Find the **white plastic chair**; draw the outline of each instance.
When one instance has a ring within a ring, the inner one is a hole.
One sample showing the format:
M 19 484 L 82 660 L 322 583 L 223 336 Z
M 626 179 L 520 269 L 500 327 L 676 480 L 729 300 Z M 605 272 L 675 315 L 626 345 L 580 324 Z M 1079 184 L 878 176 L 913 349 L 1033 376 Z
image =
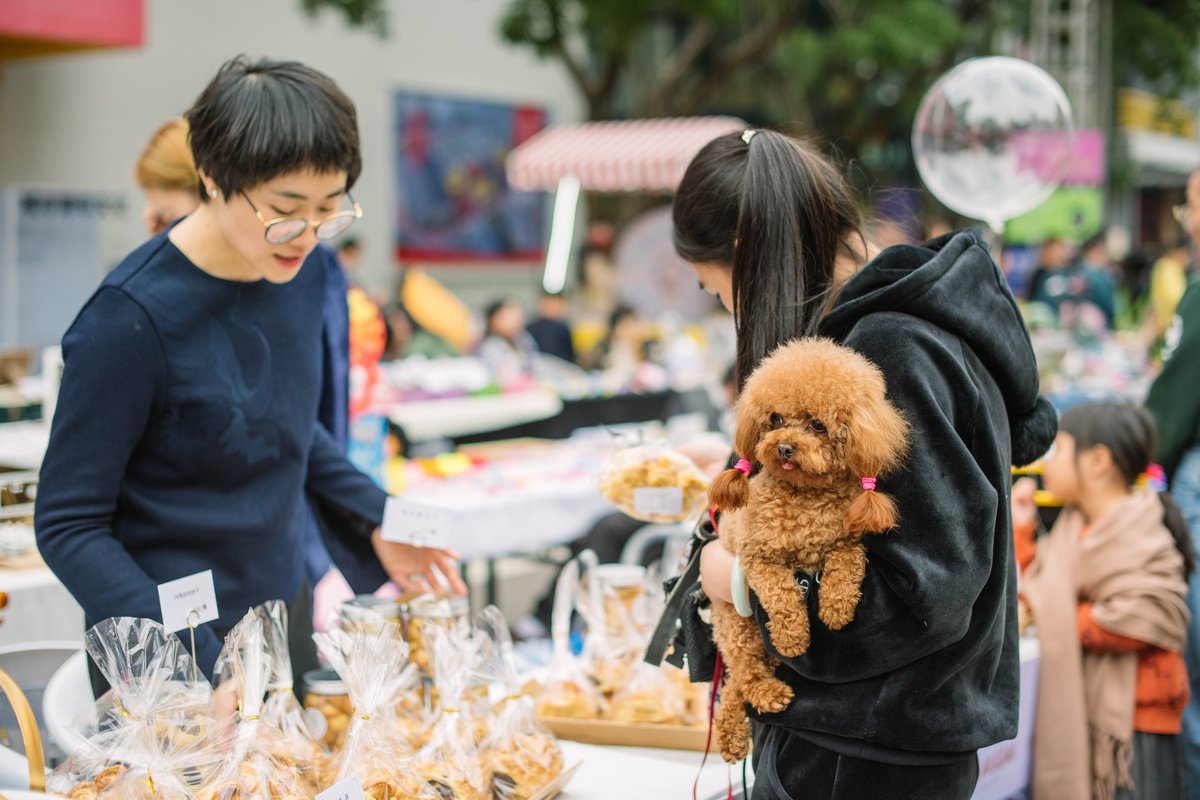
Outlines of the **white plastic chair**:
M 43 695 L 47 688 L 47 677 L 52 675 L 73 655 L 81 652 L 79 644 L 74 642 L 55 642 L 51 641 L 19 644 L 0 647 L 0 665 L 13 679 L 25 694 L 38 719 L 39 728 L 46 729 L 46 722 L 41 712 Z M 29 789 L 28 764 L 24 755 L 10 748 L 0 747 L 0 789 Z M 47 764 L 57 756 L 56 752 L 47 752 Z M 5 704 L 2 713 L 11 713 Z M 16 724 L 6 725 L 12 730 L 16 730 Z
M 86 740 L 75 728 L 75 720 L 95 702 L 87 670 L 88 654 L 80 649 L 64 662 L 47 683 L 43 698 L 42 710 L 43 718 L 51 739 L 67 757 L 85 745 Z
M 675 573 L 678 557 L 691 533 L 693 525 L 689 522 L 682 523 L 648 524 L 637 530 L 628 540 L 622 550 L 619 563 L 628 564 L 642 564 L 646 552 L 652 545 L 661 542 L 664 546 L 661 572 L 664 578 L 672 577 Z

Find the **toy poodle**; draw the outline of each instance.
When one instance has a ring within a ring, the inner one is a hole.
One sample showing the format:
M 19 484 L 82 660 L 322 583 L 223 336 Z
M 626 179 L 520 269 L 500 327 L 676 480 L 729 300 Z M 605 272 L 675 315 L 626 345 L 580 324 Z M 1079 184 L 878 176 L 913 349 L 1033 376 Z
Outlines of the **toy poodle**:
M 892 499 L 875 488 L 877 479 L 899 466 L 907 449 L 908 424 L 887 398 L 883 374 L 862 355 L 826 339 L 802 339 L 777 348 L 749 377 L 737 403 L 735 444 L 741 460 L 714 481 L 709 500 L 720 509 L 720 541 L 738 558 L 743 575 L 770 618 L 767 630 L 778 653 L 788 658 L 803 655 L 811 640 L 806 598 L 810 580 L 797 578 L 797 571 L 807 572 L 816 591 L 820 620 L 833 631 L 853 621 L 868 561 L 862 535 L 887 531 L 898 524 L 898 512 Z M 723 602 L 714 602 L 712 614 L 715 638 L 728 668 L 716 725 L 722 754 L 731 763 L 746 757 L 750 732 L 745 701 L 764 714 L 783 710 L 792 699 L 792 689 L 774 674 L 778 662 L 767 654 L 756 621 Z

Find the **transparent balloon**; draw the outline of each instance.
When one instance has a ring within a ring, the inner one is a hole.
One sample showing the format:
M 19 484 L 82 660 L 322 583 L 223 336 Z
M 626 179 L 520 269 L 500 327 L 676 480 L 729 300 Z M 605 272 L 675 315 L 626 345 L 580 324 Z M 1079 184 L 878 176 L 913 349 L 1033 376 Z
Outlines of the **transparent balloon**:
M 988 57 L 965 61 L 944 74 L 925 95 L 917 112 L 912 137 L 914 155 L 920 175 L 931 193 L 948 208 L 967 217 L 983 220 L 999 234 L 1005 221 L 1037 207 L 1057 188 L 1068 168 L 1074 141 L 1070 104 L 1061 86 L 1046 71 L 1024 60 L 1006 57 Z

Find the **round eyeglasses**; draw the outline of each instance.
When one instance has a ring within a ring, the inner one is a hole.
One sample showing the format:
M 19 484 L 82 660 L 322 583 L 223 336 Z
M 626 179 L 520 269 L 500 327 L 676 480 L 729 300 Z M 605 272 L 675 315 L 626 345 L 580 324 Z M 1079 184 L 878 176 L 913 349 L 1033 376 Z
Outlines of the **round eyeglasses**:
M 343 233 L 358 219 L 363 215 L 361 207 L 347 191 L 346 196 L 352 204 L 352 208 L 334 213 L 315 223 L 305 218 L 297 217 L 284 217 L 268 220 L 258 210 L 244 191 L 242 195 L 264 227 L 264 237 L 267 242 L 274 245 L 285 244 L 299 238 L 311 225 L 318 241 L 329 241 Z

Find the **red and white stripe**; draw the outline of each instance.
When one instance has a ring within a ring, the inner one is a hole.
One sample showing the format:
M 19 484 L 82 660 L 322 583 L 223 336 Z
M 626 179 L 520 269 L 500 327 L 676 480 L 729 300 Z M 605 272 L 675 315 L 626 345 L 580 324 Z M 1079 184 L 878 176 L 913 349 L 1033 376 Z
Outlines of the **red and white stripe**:
M 674 192 L 689 162 L 705 144 L 720 135 L 746 129 L 747 123 L 732 117 L 691 117 L 564 124 L 548 127 L 514 149 L 505 161 L 508 181 L 513 188 L 529 191 L 553 190 L 563 176 L 572 174 L 578 177 L 583 190 L 601 192 Z

